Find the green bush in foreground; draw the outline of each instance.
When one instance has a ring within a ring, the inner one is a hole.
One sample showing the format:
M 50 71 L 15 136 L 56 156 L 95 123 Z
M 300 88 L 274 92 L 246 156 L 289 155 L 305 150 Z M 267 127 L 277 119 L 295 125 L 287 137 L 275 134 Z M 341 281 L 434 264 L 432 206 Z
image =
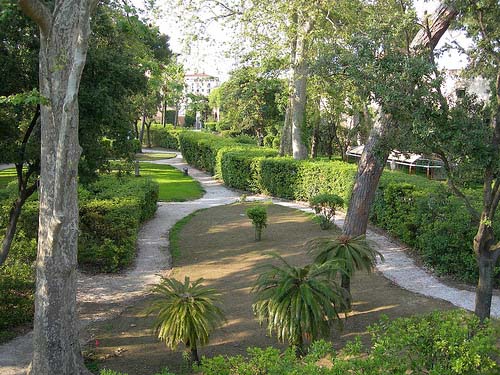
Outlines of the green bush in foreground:
M 253 224 L 255 228 L 255 241 L 261 241 L 262 232 L 263 228 L 267 227 L 267 211 L 265 207 L 261 205 L 257 205 L 247 209 L 246 212 L 247 216 L 251 219 Z
M 261 323 L 266 322 L 269 335 L 276 333 L 279 342 L 287 342 L 292 346 L 296 346 L 299 353 L 304 353 L 304 342 L 310 341 L 329 336 L 333 324 L 341 319 L 337 313 L 346 309 L 348 298 L 348 293 L 338 285 L 332 274 L 343 271 L 337 262 L 328 262 L 324 264 L 311 264 L 304 267 L 296 267 L 289 264 L 277 254 L 272 255 L 283 263 L 279 266 L 269 264 L 265 265 L 253 289 L 256 301 L 253 306 L 254 312 Z
M 370 328 L 372 336 L 372 347 L 365 353 L 359 340 L 349 343 L 339 353 L 335 354 L 330 343 L 322 341 L 315 342 L 305 357 L 297 359 L 291 349 L 282 354 L 278 349 L 270 348 L 265 349 L 249 348 L 247 357 L 239 356 L 231 357 L 219 356 L 209 359 L 203 358 L 200 366 L 195 369 L 205 375 L 242 375 L 259 374 L 330 375 L 360 374 L 367 375 L 409 375 L 414 374 L 443 375 L 489 375 L 498 374 L 498 365 L 491 359 L 497 352 L 492 331 L 489 327 L 481 327 L 479 321 L 472 315 L 459 310 L 446 312 L 438 312 L 418 317 L 396 319 L 391 322 L 384 320 Z M 316 362 L 322 358 L 321 366 Z
M 172 278 L 163 278 L 159 284 L 154 288 L 156 298 L 149 309 L 149 313 L 157 313 L 154 329 L 160 340 L 164 341 L 168 348 L 175 349 L 181 341 L 191 352 L 191 360 L 195 363 L 199 362 L 197 346 L 208 344 L 210 335 L 214 329 L 221 325 L 224 320 L 224 315 L 222 311 L 216 304 L 219 300 L 220 294 L 213 289 L 202 285 L 203 279 L 199 279 L 192 282 L 186 275 L 184 284 Z

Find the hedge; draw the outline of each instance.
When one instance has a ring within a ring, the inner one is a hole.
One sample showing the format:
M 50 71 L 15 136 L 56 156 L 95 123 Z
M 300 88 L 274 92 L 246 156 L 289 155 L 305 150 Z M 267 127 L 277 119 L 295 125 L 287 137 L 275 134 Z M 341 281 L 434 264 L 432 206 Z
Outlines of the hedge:
M 386 230 L 406 244 L 416 250 L 426 264 L 430 266 L 439 274 L 449 274 L 460 280 L 472 283 L 477 281 L 478 274 L 476 261 L 472 248 L 472 243 L 476 228 L 471 223 L 470 216 L 461 200 L 453 195 L 443 183 L 396 171 L 387 171 L 382 175 L 370 216 L 372 223 Z M 343 198 L 347 207 L 356 175 L 356 165 L 339 161 L 319 160 L 309 160 L 299 161 L 286 157 L 277 157 L 275 150 L 240 144 L 231 139 L 205 133 L 185 132 L 179 136 L 182 155 L 189 164 L 214 174 L 228 186 L 257 193 L 262 193 L 286 199 L 305 201 L 320 193 L 336 194 Z M 479 207 L 481 200 L 481 191 L 470 190 L 466 192 Z M 500 236 L 500 219 L 493 223 L 496 233 Z M 500 285 L 500 267 L 496 267 L 496 284 Z
M 151 143 L 152 147 L 160 147 L 165 148 L 171 150 L 179 150 L 179 134 L 185 130 L 179 127 L 175 128 L 171 125 L 167 125 L 166 128 L 159 124 L 152 124 L 150 130 Z
M 158 185 L 150 180 L 131 177 L 117 178 L 113 176 L 102 176 L 99 181 L 86 187 L 79 186 L 80 214 L 80 231 L 78 247 L 79 266 L 93 271 L 112 272 L 129 265 L 135 256 L 137 234 L 141 223 L 155 214 L 158 194 Z M 8 258 L 5 264 L 0 267 L 0 343 L 11 337 L 8 328 L 31 322 L 33 316 L 33 297 L 35 285 L 34 262 L 36 258 L 36 241 L 38 229 L 38 200 L 35 194 L 25 205 L 18 223 L 17 232 Z M 10 193 L 4 195 L 4 200 L 0 202 L 0 217 L 2 221 L 2 227 L 5 227 L 12 198 L 5 198 L 16 192 L 14 182 L 6 190 Z

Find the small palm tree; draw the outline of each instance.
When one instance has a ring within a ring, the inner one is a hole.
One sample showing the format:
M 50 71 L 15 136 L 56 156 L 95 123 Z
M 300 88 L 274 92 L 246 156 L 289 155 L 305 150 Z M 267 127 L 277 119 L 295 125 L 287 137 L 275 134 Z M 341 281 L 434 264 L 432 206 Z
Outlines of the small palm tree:
M 345 289 L 350 292 L 350 281 L 355 271 L 364 269 L 368 272 L 372 271 L 376 263 L 377 256 L 383 261 L 384 259 L 382 254 L 370 247 L 364 236 L 350 237 L 342 235 L 334 238 L 330 237 L 323 237 L 310 240 L 306 245 L 310 252 L 315 253 L 314 263 L 322 264 L 334 260 L 340 262 L 344 267 L 346 272 L 341 275 L 341 286 Z
M 203 279 L 199 279 L 191 283 L 189 277 L 185 276 L 184 284 L 172 278 L 162 278 L 161 282 L 155 286 L 154 291 L 157 297 L 149 309 L 149 313 L 157 312 L 157 316 L 154 327 L 155 332 L 160 340 L 164 341 L 168 348 L 175 349 L 181 341 L 191 352 L 192 362 L 200 363 L 197 350 L 198 345 L 206 345 L 209 341 L 209 336 L 213 330 L 221 325 L 224 321 L 224 315 L 222 311 L 216 304 L 219 300 L 220 294 L 213 289 L 202 285 Z
M 345 309 L 349 294 L 330 276 L 333 272 L 344 272 L 338 263 L 333 261 L 322 264 L 311 264 L 302 268 L 289 265 L 283 258 L 276 254 L 270 254 L 284 264 L 280 266 L 266 264 L 253 289 L 256 294 L 256 301 L 253 306 L 254 311 L 261 324 L 266 321 L 269 334 L 275 331 L 278 339 L 282 342 L 287 341 L 298 349 L 297 354 L 302 354 L 304 350 L 304 339 L 314 340 L 329 334 L 332 324 L 340 319 L 338 312 Z

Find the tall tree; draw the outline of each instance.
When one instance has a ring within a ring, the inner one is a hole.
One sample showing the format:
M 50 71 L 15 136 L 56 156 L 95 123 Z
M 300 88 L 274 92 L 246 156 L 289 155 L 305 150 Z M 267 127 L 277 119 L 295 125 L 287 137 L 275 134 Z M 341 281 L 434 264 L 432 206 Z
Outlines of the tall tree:
M 394 117 L 393 111 L 394 107 L 389 100 L 379 101 L 378 114 L 358 165 L 358 170 L 342 233 L 352 238 L 366 233 L 370 209 L 374 199 L 377 186 L 392 147 L 389 141 L 391 134 L 397 128 L 397 121 Z M 408 33 L 402 34 L 403 39 L 406 34 L 407 48 L 405 53 L 409 57 L 413 54 L 424 49 L 433 50 L 444 33 L 448 28 L 451 22 L 456 16 L 457 12 L 451 5 L 443 4 L 437 10 L 427 24 L 418 31 L 411 41 Z M 393 96 L 396 101 L 400 100 L 398 96 Z M 382 53 L 381 59 L 385 58 Z
M 56 0 L 52 5 L 38 0 L 19 0 L 19 4 L 25 13 L 36 22 L 40 30 L 39 78 L 40 92 L 50 103 L 41 105 L 41 158 L 39 231 L 36 270 L 37 275 L 35 303 L 34 339 L 34 351 L 29 373 L 39 375 L 68 374 L 90 374 L 83 363 L 78 336 L 78 323 L 76 313 L 76 279 L 78 220 L 77 180 L 78 164 L 81 151 L 78 141 L 78 94 L 80 81 L 85 63 L 90 33 L 90 18 L 98 0 Z
M 462 80 L 466 87 L 471 83 L 488 88 L 489 93 L 483 92 L 483 102 L 467 91 L 457 98 L 448 101 L 438 87 L 426 105 L 429 110 L 421 127 L 414 132 L 421 145 L 426 144 L 426 150 L 434 153 L 443 161 L 447 174 L 447 181 L 451 191 L 463 201 L 470 214 L 471 222 L 477 227 L 472 246 L 476 257 L 479 273 L 475 303 L 475 313 L 482 321 L 490 316 L 494 274 L 500 253 L 500 244 L 493 228 L 493 224 L 500 200 L 500 25 L 498 21 L 500 16 L 500 4 L 495 0 L 489 0 L 480 2 L 465 0 L 454 2 L 459 12 L 457 26 L 464 30 L 473 43 L 471 48 L 461 50 L 469 56 L 469 64 L 464 70 Z M 471 183 L 483 186 L 481 205 L 473 203 L 469 193 L 463 188 Z

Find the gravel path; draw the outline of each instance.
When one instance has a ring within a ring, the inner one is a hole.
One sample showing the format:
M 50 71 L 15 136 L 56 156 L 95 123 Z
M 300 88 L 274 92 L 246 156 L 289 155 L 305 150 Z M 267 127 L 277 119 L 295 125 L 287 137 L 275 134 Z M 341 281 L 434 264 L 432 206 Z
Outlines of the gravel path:
M 95 321 L 109 318 L 119 313 L 132 304 L 136 299 L 144 296 L 149 290 L 152 284 L 157 283 L 161 275 L 168 274 L 172 264 L 168 250 L 168 234 L 171 227 L 180 219 L 197 210 L 232 203 L 238 199 L 239 195 L 227 189 L 217 182 L 210 176 L 193 168 L 189 168 L 189 174 L 200 182 L 206 193 L 201 199 L 185 202 L 159 203 L 158 209 L 153 219 L 144 224 L 138 236 L 138 254 L 133 268 L 120 274 L 85 275 L 80 273 L 78 277 L 78 289 L 77 298 L 82 328 Z M 32 332 L 16 338 L 5 344 L 0 346 L 0 375 L 24 375 L 32 355 Z M 168 164 L 180 169 L 188 166 L 178 157 L 171 159 L 154 161 L 153 163 Z
M 83 327 L 96 320 L 106 319 L 119 313 L 136 299 L 145 295 L 152 284 L 156 283 L 161 275 L 168 274 L 172 264 L 168 250 L 168 231 L 177 221 L 196 210 L 232 203 L 239 198 L 239 194 L 226 188 L 205 173 L 189 167 L 189 174 L 201 183 L 206 193 L 201 199 L 187 202 L 160 203 L 155 217 L 145 224 L 139 234 L 137 259 L 133 268 L 121 274 L 89 276 L 80 274 L 78 280 L 78 304 L 81 321 Z M 470 310 L 474 308 L 474 293 L 445 285 L 436 278 L 416 265 L 412 259 L 406 255 L 405 249 L 394 243 L 386 237 L 368 230 L 367 237 L 385 257 L 385 262 L 377 265 L 377 269 L 387 278 L 403 288 L 423 295 L 448 301 L 457 306 Z M 28 333 L 0 346 L 0 375 L 24 375 L 32 353 L 32 334 Z M 154 163 L 171 165 L 181 170 L 187 166 L 178 154 L 177 158 L 155 161 Z M 273 199 L 273 203 L 310 212 L 306 204 Z M 492 305 L 492 316 L 500 318 L 500 297 L 494 295 Z M 345 217 L 341 214 L 336 217 L 335 223 L 341 227 Z M 249 200 L 269 199 L 252 195 Z

